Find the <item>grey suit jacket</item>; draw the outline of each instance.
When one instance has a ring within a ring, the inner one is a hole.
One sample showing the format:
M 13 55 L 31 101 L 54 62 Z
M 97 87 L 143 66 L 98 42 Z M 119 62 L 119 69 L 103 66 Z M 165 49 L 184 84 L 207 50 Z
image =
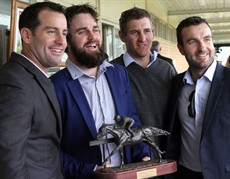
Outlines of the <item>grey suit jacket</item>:
M 0 179 L 63 179 L 59 154 L 59 145 L 61 134 L 61 122 L 60 107 L 52 84 L 48 78 L 37 68 L 30 62 L 22 56 L 13 52 L 8 63 L 4 65 L 0 72 Z

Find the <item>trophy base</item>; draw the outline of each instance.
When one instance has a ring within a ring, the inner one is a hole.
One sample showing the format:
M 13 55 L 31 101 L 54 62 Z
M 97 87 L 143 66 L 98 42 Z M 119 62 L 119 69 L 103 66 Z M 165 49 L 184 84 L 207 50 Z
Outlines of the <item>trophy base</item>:
M 150 160 L 150 161 L 135 163 L 123 165 L 122 167 L 117 167 L 105 168 L 101 170 L 94 173 L 94 179 L 141 179 L 145 178 L 152 177 L 160 176 L 173 173 L 177 171 L 177 168 L 176 161 L 172 160 L 163 160 L 159 162 L 155 160 Z

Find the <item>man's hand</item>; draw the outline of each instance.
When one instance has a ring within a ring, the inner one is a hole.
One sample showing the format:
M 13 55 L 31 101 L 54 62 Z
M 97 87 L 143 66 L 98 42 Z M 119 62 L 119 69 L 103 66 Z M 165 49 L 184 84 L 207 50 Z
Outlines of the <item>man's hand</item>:
M 104 165 L 100 166 L 97 167 L 96 170 L 97 171 L 102 169 L 105 168 L 113 167 L 113 165 L 109 163 L 105 163 Z
M 149 161 L 150 159 L 150 157 L 146 156 L 143 158 L 142 157 L 142 161 Z

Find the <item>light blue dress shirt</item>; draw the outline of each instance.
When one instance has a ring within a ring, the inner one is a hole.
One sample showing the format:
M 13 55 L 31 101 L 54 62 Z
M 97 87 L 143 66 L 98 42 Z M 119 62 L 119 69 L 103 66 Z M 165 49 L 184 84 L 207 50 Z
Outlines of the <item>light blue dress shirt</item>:
M 210 66 L 205 73 L 201 78 L 197 80 L 196 84 L 194 83 L 190 74 L 187 70 L 183 79 L 185 84 L 179 97 L 179 101 L 178 112 L 182 127 L 181 130 L 181 136 L 182 140 L 181 147 L 181 155 L 179 163 L 185 167 L 194 171 L 201 172 L 200 156 L 199 151 L 200 147 L 200 143 L 202 128 L 206 105 L 211 85 L 211 84 L 217 63 L 214 59 L 214 62 Z M 195 118 L 189 116 L 188 114 L 189 96 L 194 89 L 195 91 L 195 109 L 196 113 Z
M 134 62 L 135 63 L 139 65 L 140 67 L 141 65 L 137 62 L 126 52 L 125 53 L 123 56 L 125 67 L 127 67 L 132 63 Z M 153 55 L 151 52 L 150 58 L 150 62 L 146 68 L 147 68 L 156 60 L 158 53 L 154 51 Z

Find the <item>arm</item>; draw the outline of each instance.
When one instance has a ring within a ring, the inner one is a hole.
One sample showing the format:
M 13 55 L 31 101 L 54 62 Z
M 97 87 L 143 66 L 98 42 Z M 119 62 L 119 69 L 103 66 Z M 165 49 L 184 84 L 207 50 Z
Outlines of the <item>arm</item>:
M 78 161 L 71 156 L 66 153 L 62 150 L 61 151 L 61 159 L 62 165 L 64 169 L 65 176 L 68 177 L 73 176 L 71 177 L 82 179 L 89 177 L 93 172 L 95 168 L 98 165 L 91 163 L 87 163 Z
M 0 76 L 0 178 L 9 179 L 22 179 L 26 178 L 26 169 L 25 165 L 26 157 L 26 149 L 27 139 L 29 135 L 31 127 L 32 119 L 32 114 L 33 108 L 31 103 L 32 99 L 28 95 L 25 90 L 22 83 L 19 82 L 25 79 L 19 79 L 20 77 L 11 76 L 10 74 L 5 74 L 1 73 Z

